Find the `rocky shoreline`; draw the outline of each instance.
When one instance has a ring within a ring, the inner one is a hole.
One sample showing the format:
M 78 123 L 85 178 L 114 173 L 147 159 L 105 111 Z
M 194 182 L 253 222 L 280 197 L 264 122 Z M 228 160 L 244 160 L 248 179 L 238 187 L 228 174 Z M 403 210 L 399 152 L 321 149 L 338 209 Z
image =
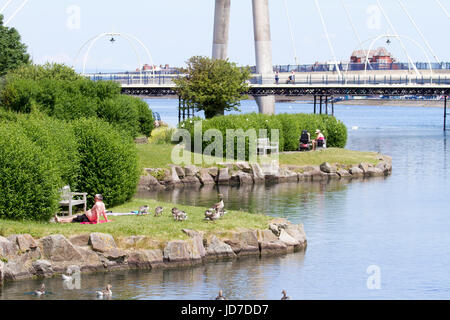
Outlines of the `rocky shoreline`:
M 377 177 L 388 176 L 392 174 L 392 159 L 387 156 L 380 156 L 380 162 L 376 165 L 365 163 L 361 163 L 358 165 L 349 166 L 338 164 L 330 164 L 326 162 L 319 166 L 285 166 L 277 168 L 275 171 L 261 166 L 257 163 L 238 162 L 230 164 L 226 163 L 222 164 L 217 167 L 207 168 L 200 168 L 193 166 L 173 166 L 169 169 L 155 169 L 153 168 L 145 169 L 147 175 L 141 177 L 139 184 L 139 191 L 144 191 L 165 190 L 182 187 L 195 187 L 207 185 L 230 185 L 232 186 L 265 183 L 271 184 L 275 183 L 292 182 L 305 183 L 307 182 L 333 180 Z
M 284 219 L 275 219 L 270 222 L 268 230 L 260 230 L 243 229 L 216 235 L 206 235 L 202 232 L 183 229 L 184 234 L 188 236 L 189 240 L 177 240 L 165 242 L 156 241 L 147 236 L 136 236 L 116 238 L 108 234 L 96 233 L 77 235 L 67 238 L 62 235 L 51 235 L 36 240 L 29 234 L 12 235 L 6 238 L 0 236 L 0 285 L 5 281 L 23 280 L 38 277 L 51 277 L 65 273 L 69 270 L 79 270 L 83 273 L 101 272 L 117 270 L 138 269 L 176 268 L 182 266 L 192 266 L 218 260 L 237 259 L 247 256 L 261 257 L 271 255 L 283 255 L 306 250 L 307 240 L 303 225 L 295 225 Z

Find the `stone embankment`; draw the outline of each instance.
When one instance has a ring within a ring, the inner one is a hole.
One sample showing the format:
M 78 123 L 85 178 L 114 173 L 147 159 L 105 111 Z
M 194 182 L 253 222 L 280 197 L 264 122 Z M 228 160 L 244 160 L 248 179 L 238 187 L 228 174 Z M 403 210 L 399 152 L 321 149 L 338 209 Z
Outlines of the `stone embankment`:
M 319 166 L 286 166 L 277 168 L 274 173 L 264 169 L 257 163 L 251 164 L 244 162 L 239 162 L 231 164 L 223 164 L 218 167 L 208 168 L 200 168 L 193 166 L 172 166 L 171 169 L 146 169 L 147 175 L 140 178 L 139 189 L 142 191 L 148 191 L 169 189 L 177 187 L 211 185 L 245 185 L 262 183 L 303 182 L 319 181 L 389 176 L 392 172 L 392 159 L 384 155 L 377 165 L 362 163 L 358 165 L 348 166 L 345 165 L 324 163 Z
M 225 259 L 236 259 L 246 256 L 252 256 L 259 257 L 271 255 L 281 255 L 306 250 L 307 242 L 303 225 L 294 225 L 284 219 L 276 219 L 271 221 L 267 230 L 258 230 L 242 229 L 222 234 L 209 235 L 193 230 L 182 230 L 189 239 L 164 242 L 154 240 L 147 236 L 136 236 L 116 238 L 108 234 L 96 233 L 78 235 L 67 238 L 62 235 L 52 235 L 39 239 L 35 239 L 28 234 L 12 235 L 6 238 L 0 236 L 0 284 L 4 281 L 18 280 L 36 277 L 51 277 L 55 275 L 65 273 L 69 270 L 81 270 L 81 272 L 95 272 L 116 270 L 139 269 L 173 268 L 183 266 L 190 266 Z

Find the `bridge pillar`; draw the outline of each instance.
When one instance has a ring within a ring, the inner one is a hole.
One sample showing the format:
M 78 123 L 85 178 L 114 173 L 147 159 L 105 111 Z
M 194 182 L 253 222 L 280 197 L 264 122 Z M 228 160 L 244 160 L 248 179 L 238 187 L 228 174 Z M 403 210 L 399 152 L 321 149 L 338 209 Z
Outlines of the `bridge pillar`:
M 274 80 L 272 58 L 272 47 L 270 27 L 270 20 L 268 0 L 252 0 L 254 25 L 254 33 L 256 57 L 256 73 L 261 76 L 260 83 L 263 84 L 273 84 Z M 263 97 L 256 97 L 256 101 L 259 107 L 260 113 L 267 114 L 275 114 L 275 96 L 265 96 Z
M 224 60 L 228 58 L 228 40 L 229 36 L 230 14 L 230 0 L 216 0 L 215 7 L 214 33 L 213 46 L 213 51 L 212 55 L 213 59 Z

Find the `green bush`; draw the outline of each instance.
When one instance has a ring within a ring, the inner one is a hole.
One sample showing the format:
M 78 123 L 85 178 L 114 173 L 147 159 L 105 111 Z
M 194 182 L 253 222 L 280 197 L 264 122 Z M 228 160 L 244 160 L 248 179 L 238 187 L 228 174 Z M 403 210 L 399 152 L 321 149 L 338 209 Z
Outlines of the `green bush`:
M 123 135 L 106 122 L 98 119 L 91 118 L 78 120 L 73 123 L 78 145 L 78 152 L 80 159 L 80 175 L 77 183 L 78 189 L 89 194 L 89 201 L 92 205 L 94 195 L 99 193 L 104 196 L 105 202 L 108 206 L 115 206 L 123 203 L 129 200 L 135 194 L 140 174 L 138 166 L 137 150 L 131 138 Z
M 5 83 L 0 94 L 1 105 L 7 110 L 23 113 L 30 113 L 34 111 L 38 111 L 55 118 L 62 120 L 73 120 L 91 117 L 98 117 L 106 120 L 134 137 L 140 134 L 150 136 L 154 123 L 152 113 L 147 104 L 139 98 L 121 95 L 121 89 L 119 84 L 109 81 L 94 82 L 77 74 L 70 68 L 63 65 L 49 64 L 44 66 L 31 66 L 23 67 L 7 75 Z
M 250 129 L 255 129 L 259 138 L 260 130 L 267 129 L 268 139 L 273 140 L 271 129 L 279 129 L 279 151 L 297 151 L 299 144 L 299 139 L 303 130 L 308 130 L 313 138 L 316 129 L 321 129 L 327 139 L 327 146 L 332 147 L 344 148 L 347 141 L 347 130 L 344 124 L 340 121 L 333 117 L 324 115 L 296 114 L 265 115 L 261 114 L 252 113 L 250 114 L 220 116 L 207 120 L 202 120 L 202 130 L 203 134 L 210 129 L 216 129 L 220 131 L 224 138 L 223 148 L 224 155 L 231 159 L 236 159 L 237 145 L 237 141 L 235 141 L 235 155 L 226 155 L 226 133 L 228 129 L 232 129 L 236 130 L 241 129 L 245 132 Z M 197 118 L 185 121 L 180 124 L 180 128 L 186 129 L 190 132 L 192 141 L 194 141 L 194 122 L 201 120 Z M 249 141 L 246 137 L 245 155 L 247 160 L 249 157 Z M 203 142 L 203 150 L 212 142 Z
M 48 221 L 57 210 L 59 195 L 59 191 L 58 193 L 60 178 L 58 170 L 48 154 L 36 143 L 33 142 L 26 134 L 19 123 L 15 122 L 0 122 L 0 194 L 0 218 L 4 219 L 19 220 L 29 220 Z

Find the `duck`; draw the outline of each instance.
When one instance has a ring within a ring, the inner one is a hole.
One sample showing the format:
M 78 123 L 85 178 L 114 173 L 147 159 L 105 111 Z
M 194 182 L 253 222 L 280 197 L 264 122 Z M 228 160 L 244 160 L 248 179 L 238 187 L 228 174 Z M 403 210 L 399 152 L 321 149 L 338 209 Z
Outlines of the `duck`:
M 216 300 L 227 300 L 223 295 L 223 291 L 221 290 L 220 289 L 219 294 L 215 299 Z
M 285 290 L 282 291 L 283 297 L 282 296 L 281 300 L 291 300 L 289 296 L 287 296 L 287 294 Z
M 214 221 L 219 219 L 223 216 L 221 214 L 213 209 L 210 209 L 205 212 L 205 220 Z
M 182 212 L 177 208 L 173 208 L 171 211 L 174 218 L 176 218 L 177 214 L 180 212 Z
M 177 221 L 183 221 L 187 220 L 188 216 L 187 215 L 184 211 L 179 211 L 174 214 L 174 220 Z
M 97 296 L 100 297 L 108 297 L 112 296 L 112 290 L 111 292 L 112 286 L 109 284 L 108 284 L 105 290 L 99 291 L 96 292 Z
M 216 211 L 217 212 L 223 211 L 225 206 L 223 199 L 223 195 L 221 194 L 218 195 L 220 201 L 213 206 L 212 209 Z
M 42 284 L 40 288 L 41 289 L 36 290 L 34 293 L 38 296 L 45 295 L 46 293 L 46 291 L 45 284 Z
M 163 210 L 165 210 L 161 207 L 157 207 L 155 210 L 155 217 L 158 217 L 163 215 Z

